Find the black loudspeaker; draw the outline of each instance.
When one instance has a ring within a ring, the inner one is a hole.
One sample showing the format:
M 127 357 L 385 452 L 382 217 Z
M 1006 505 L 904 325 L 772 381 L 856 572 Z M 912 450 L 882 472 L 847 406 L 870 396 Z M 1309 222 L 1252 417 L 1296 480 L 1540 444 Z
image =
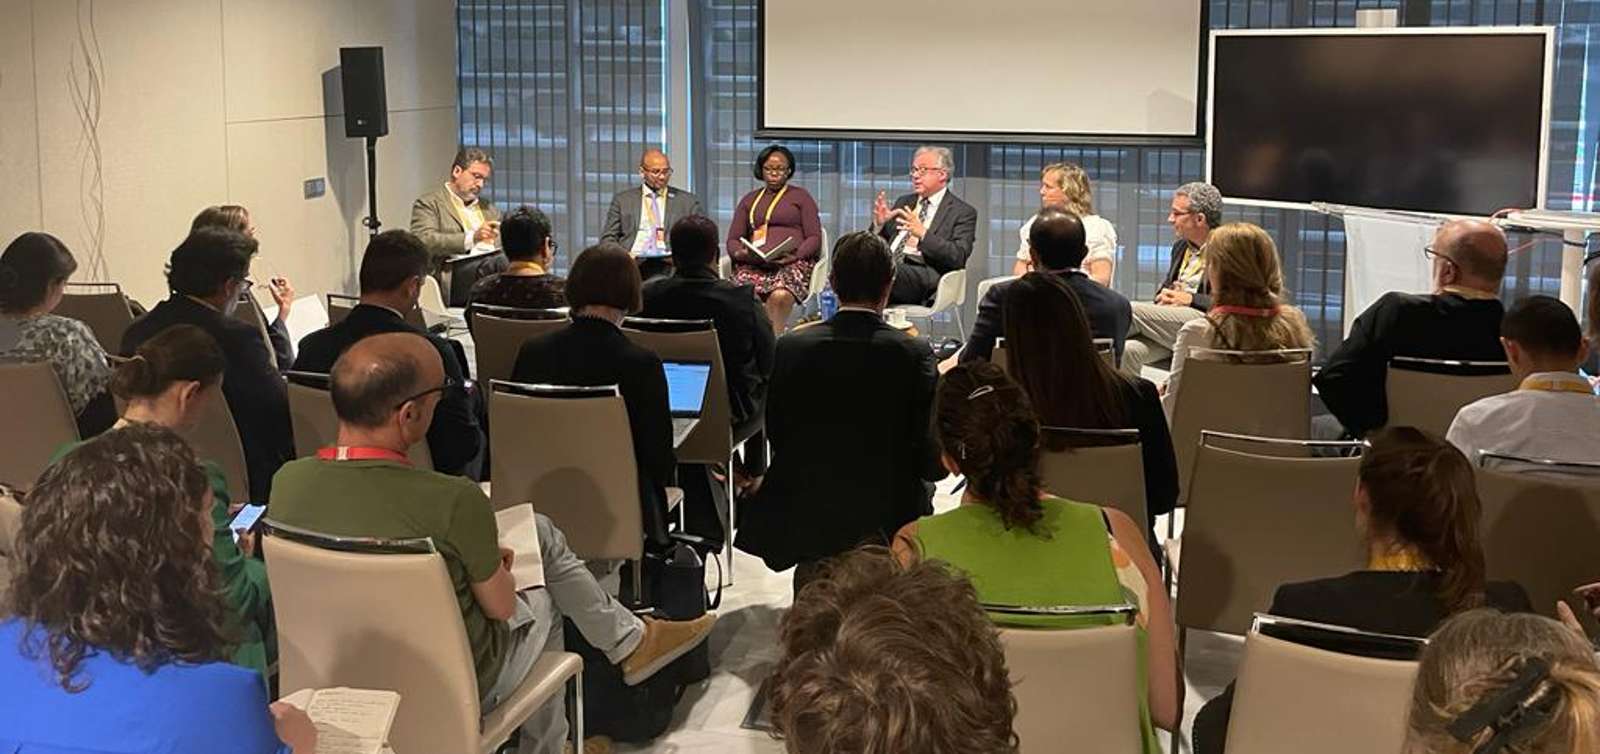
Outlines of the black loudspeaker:
M 379 47 L 340 47 L 342 87 L 345 111 L 345 127 L 347 138 L 386 136 L 389 132 L 383 60 L 383 49 Z

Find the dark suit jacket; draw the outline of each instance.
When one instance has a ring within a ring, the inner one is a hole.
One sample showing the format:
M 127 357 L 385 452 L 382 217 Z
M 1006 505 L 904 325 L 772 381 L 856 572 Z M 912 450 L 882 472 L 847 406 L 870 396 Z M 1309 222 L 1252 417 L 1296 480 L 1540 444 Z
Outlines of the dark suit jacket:
M 1349 627 L 1365 631 L 1424 638 L 1451 615 L 1437 595 L 1442 577 L 1438 572 L 1404 572 L 1356 571 L 1343 576 L 1279 586 L 1268 613 L 1273 615 Z M 1196 717 L 1193 733 L 1196 754 L 1223 754 L 1234 688 L 1231 683 L 1224 692 L 1207 703 Z M 1533 607 L 1527 594 L 1519 585 L 1509 582 L 1489 582 L 1485 588 L 1486 605 L 1506 612 L 1533 612 Z
M 1164 280 L 1157 290 L 1173 287 L 1177 280 L 1188 245 L 1187 240 L 1179 239 L 1173 245 L 1170 254 L 1169 269 Z M 1209 288 L 1209 277 L 1203 274 L 1199 284 L 1193 292 L 1194 296 L 1190 306 L 1202 312 L 1208 311 L 1212 304 L 1212 298 Z
M 974 246 L 978 221 L 977 209 L 947 190 L 918 248 L 921 256 L 907 255 L 897 268 L 897 276 L 892 304 L 925 304 L 932 301 L 941 274 L 965 268 Z M 915 208 L 920 198 L 914 193 L 908 193 L 896 199 L 891 208 Z M 880 236 L 891 245 L 899 232 L 895 223 L 889 222 L 879 229 Z
M 240 433 L 249 477 L 251 502 L 264 502 L 269 499 L 271 479 L 281 465 L 294 457 L 294 446 L 284 381 L 272 365 L 267 345 L 258 328 L 223 314 L 203 303 L 182 295 L 173 295 L 128 326 L 121 344 L 121 355 L 130 356 L 143 343 L 173 325 L 188 324 L 200 327 L 216 340 L 226 360 L 222 391 Z
M 742 424 L 759 415 L 765 400 L 773 366 L 775 336 L 765 308 L 755 299 L 753 287 L 722 280 L 712 268 L 677 270 L 672 276 L 653 279 L 644 285 L 642 316 L 652 318 L 713 320 L 726 374 L 734 422 Z
M 1500 301 L 1493 299 L 1469 299 L 1456 294 L 1420 295 L 1393 292 L 1383 296 L 1357 318 L 1345 339 L 1313 381 L 1324 403 L 1349 433 L 1358 438 L 1388 423 L 1385 380 L 1388 360 L 1394 356 L 1471 360 L 1503 361 L 1506 357 L 1499 341 L 1499 329 L 1504 310 Z
M 1133 428 L 1139 431 L 1146 491 L 1148 522 L 1153 532 L 1154 516 L 1172 512 L 1179 492 L 1177 465 L 1170 431 L 1157 387 L 1151 381 L 1141 378 L 1123 383 L 1122 397 Z
M 846 309 L 828 321 L 795 330 L 779 339 L 766 414 L 766 429 L 774 458 L 756 499 L 741 512 L 737 543 L 741 549 L 761 557 L 775 570 L 841 553 L 863 542 L 886 544 L 901 526 L 932 511 L 926 481 L 944 477 L 930 433 L 929 416 L 937 374 L 934 356 L 928 347 L 889 326 L 872 313 Z
M 1051 272 L 1062 279 L 1079 299 L 1088 317 L 1093 337 L 1113 339 L 1115 352 L 1120 356 L 1131 321 L 1131 304 L 1123 295 L 1096 282 L 1077 269 Z M 979 304 L 976 320 L 960 359 L 961 363 L 990 358 L 996 339 L 1004 336 L 1004 299 L 1014 281 L 1007 281 L 990 287 Z
M 641 222 L 642 184 L 637 184 L 615 194 L 608 208 L 605 224 L 599 241 L 616 243 L 630 250 Z M 679 219 L 689 216 L 705 214 L 700 201 L 695 194 L 669 185 L 666 189 L 667 193 L 663 228 L 668 232 Z
M 647 536 L 658 541 L 665 536 L 666 508 L 665 487 L 674 484 L 676 464 L 668 389 L 662 361 L 652 352 L 631 342 L 617 327 L 606 320 L 582 316 L 561 330 L 527 340 L 520 348 L 512 373 L 513 382 L 579 386 L 618 385 L 626 405 L 640 480 Z
M 300 343 L 300 352 L 293 368 L 298 371 L 329 373 L 340 355 L 358 341 L 369 336 L 386 333 L 407 332 L 424 335 L 439 353 L 447 376 L 464 385 L 467 373 L 450 343 L 442 338 L 428 334 L 406 322 L 401 315 L 387 308 L 360 303 L 339 323 L 307 335 Z M 449 475 L 466 475 L 472 462 L 481 454 L 485 441 L 469 393 L 463 387 L 445 392 L 438 405 L 427 438 L 435 470 Z

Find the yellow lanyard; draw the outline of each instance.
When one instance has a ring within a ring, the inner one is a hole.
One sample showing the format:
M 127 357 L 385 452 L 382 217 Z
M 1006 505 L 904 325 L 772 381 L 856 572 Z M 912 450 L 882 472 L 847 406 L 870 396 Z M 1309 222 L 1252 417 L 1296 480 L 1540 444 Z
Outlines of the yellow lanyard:
M 1369 560 L 1369 570 L 1382 571 L 1419 572 L 1423 571 L 1434 570 L 1434 566 L 1426 558 L 1411 550 L 1404 550 L 1399 552 L 1372 556 Z
M 1197 275 L 1201 273 L 1204 265 L 1204 260 L 1201 256 L 1200 250 L 1191 244 L 1186 251 L 1183 261 L 1180 267 L 1179 279 L 1184 280 Z
M 1519 390 L 1526 390 L 1573 393 L 1591 395 L 1595 394 L 1593 388 L 1583 379 L 1574 375 L 1570 379 L 1560 378 L 1538 378 L 1531 376 L 1523 380 L 1519 386 Z
M 507 267 L 506 272 L 511 273 L 526 271 L 530 271 L 540 275 L 546 272 L 542 266 L 534 262 L 522 261 L 513 262 Z
M 788 186 L 786 185 L 777 193 L 768 208 L 764 219 L 762 223 L 759 227 L 764 228 L 768 226 L 777 205 L 787 190 Z M 765 187 L 763 187 L 757 197 L 752 203 L 748 217 L 749 224 L 755 228 L 755 219 L 756 209 L 765 194 Z

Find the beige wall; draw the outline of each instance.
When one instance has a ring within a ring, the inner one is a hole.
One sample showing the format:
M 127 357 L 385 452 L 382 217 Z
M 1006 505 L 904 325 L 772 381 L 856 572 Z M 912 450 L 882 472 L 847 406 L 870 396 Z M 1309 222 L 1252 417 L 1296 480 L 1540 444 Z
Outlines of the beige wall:
M 99 163 L 103 207 L 103 278 L 119 282 L 147 305 L 166 296 L 162 265 L 197 211 L 210 203 L 239 203 L 251 209 L 263 244 L 255 276 L 287 275 L 301 294 L 353 290 L 356 265 L 367 233 L 359 221 L 367 213 L 363 141 L 344 137 L 337 65 L 339 46 L 383 45 L 391 131 L 378 145 L 379 215 L 385 229 L 406 227 L 411 200 L 445 178 L 457 138 L 454 4 L 447 0 L 117 0 L 94 3 L 93 31 L 99 42 Z M 1 0 L 7 9 L 0 27 L 0 175 L 8 186 L 0 196 L 0 245 L 26 230 L 43 230 L 61 237 L 80 259 L 80 281 L 102 278 L 93 264 L 93 143 L 81 121 L 72 81 L 87 82 L 86 54 L 80 43 L 91 29 L 75 3 L 47 0 Z M 302 181 L 326 177 L 327 195 L 304 200 Z

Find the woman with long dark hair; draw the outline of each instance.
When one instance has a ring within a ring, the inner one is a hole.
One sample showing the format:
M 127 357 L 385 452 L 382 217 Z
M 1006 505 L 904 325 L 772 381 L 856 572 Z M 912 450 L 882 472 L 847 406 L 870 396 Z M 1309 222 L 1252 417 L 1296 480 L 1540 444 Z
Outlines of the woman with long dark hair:
M 1031 272 L 1009 286 L 1004 306 L 1007 370 L 1027 393 L 1043 426 L 1085 429 L 1138 429 L 1142 449 L 1148 519 L 1144 524 L 1153 528 L 1154 516 L 1172 512 L 1178 493 L 1178 474 L 1171 436 L 1155 385 L 1146 379 L 1126 377 L 1098 355 L 1086 313 L 1074 293 L 1058 276 Z M 1065 449 L 1047 444 L 1052 452 Z
M 1362 456 L 1353 503 L 1355 521 L 1368 550 L 1368 567 L 1345 575 L 1279 586 L 1268 612 L 1274 615 L 1343 626 L 1371 632 L 1424 637 L 1454 613 L 1486 606 L 1522 613 L 1533 610 L 1527 593 L 1511 582 L 1486 582 L 1484 557 L 1478 530 L 1481 509 L 1471 465 L 1458 449 L 1436 436 L 1413 427 L 1397 427 L 1369 436 L 1370 446 Z M 1193 735 L 1196 754 L 1223 752 L 1232 699 L 1232 685 L 1205 705 L 1196 718 Z
M 78 425 L 80 436 L 90 437 L 108 428 L 115 418 L 115 407 L 106 389 L 111 373 L 106 354 L 90 329 L 82 322 L 52 313 L 62 300 L 65 284 L 77 268 L 77 263 L 62 241 L 47 234 L 32 232 L 16 237 L 0 255 L 0 358 L 48 362 L 56 373 Z
M 226 662 L 234 638 L 210 550 L 214 535 L 208 477 L 186 443 L 169 429 L 147 423 L 116 429 L 78 447 L 48 468 L 26 499 L 13 563 L 9 615 L 0 625 L 0 739 L 23 750 L 208 752 L 271 754 L 315 752 L 316 733 L 305 713 L 281 704 L 270 705 L 259 674 Z

